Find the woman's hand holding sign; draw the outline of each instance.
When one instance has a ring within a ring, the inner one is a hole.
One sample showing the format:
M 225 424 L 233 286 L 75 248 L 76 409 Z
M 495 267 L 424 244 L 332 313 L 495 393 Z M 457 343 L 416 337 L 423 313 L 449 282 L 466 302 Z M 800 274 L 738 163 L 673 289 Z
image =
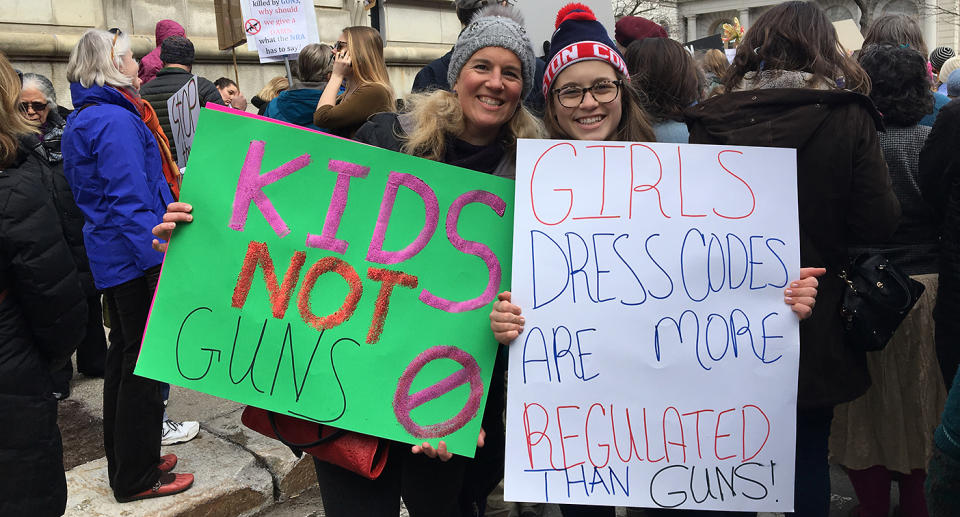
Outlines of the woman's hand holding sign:
M 798 319 L 803 320 L 811 316 L 815 305 L 817 293 L 818 282 L 817 278 L 825 274 L 826 268 L 809 268 L 801 268 L 799 280 L 791 282 L 787 289 L 785 289 L 785 301 L 797 315 Z
M 423 454 L 431 458 L 435 458 L 439 457 L 440 460 L 445 462 L 451 459 L 453 455 L 447 449 L 445 441 L 441 440 L 435 450 L 429 442 L 423 442 L 422 445 L 416 445 L 412 446 L 411 451 L 414 454 Z M 477 447 L 482 448 L 485 443 L 485 430 L 481 427 L 477 441 Z
M 161 252 L 166 252 L 169 241 L 178 222 L 183 223 L 191 222 L 193 218 L 191 214 L 192 206 L 186 203 L 180 202 L 173 202 L 168 205 L 167 210 L 163 217 L 163 222 L 155 226 L 152 230 L 153 235 L 159 238 L 152 241 L 152 246 L 154 250 Z M 162 240 L 167 242 L 160 242 Z
M 515 339 L 522 333 L 525 320 L 521 315 L 521 308 L 511 302 L 511 291 L 506 291 L 499 294 L 497 299 L 490 314 L 491 326 L 496 340 L 503 344 L 508 344 Z

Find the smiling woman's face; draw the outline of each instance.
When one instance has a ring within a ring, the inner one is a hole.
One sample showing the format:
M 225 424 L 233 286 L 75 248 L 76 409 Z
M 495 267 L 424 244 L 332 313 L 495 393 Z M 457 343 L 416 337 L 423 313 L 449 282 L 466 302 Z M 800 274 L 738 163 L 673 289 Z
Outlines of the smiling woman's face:
M 495 139 L 504 124 L 508 123 L 518 108 L 521 93 L 523 86 L 521 61 L 512 51 L 499 47 L 484 47 L 473 54 L 463 67 L 453 87 L 459 99 L 464 116 L 465 132 L 460 138 L 475 145 L 487 145 Z

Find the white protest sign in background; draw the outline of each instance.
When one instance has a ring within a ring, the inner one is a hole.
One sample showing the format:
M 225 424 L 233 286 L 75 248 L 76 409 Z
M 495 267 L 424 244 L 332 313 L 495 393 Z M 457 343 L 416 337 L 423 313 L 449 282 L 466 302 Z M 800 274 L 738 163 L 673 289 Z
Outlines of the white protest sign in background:
M 316 15 L 312 0 L 241 0 L 241 7 L 243 22 L 249 50 L 257 50 L 261 63 L 281 61 L 289 57 L 297 55 L 306 44 L 319 43 Z
M 522 140 L 518 147 L 512 292 L 526 319 L 523 333 L 510 346 L 505 486 L 506 500 L 604 505 L 757 511 L 792 510 L 799 338 L 798 321 L 783 297 L 787 283 L 800 277 L 795 152 L 789 149 L 613 142 Z
M 176 158 L 178 166 L 182 168 L 186 166 L 194 137 L 201 104 L 198 93 L 197 76 L 195 75 L 172 96 L 167 101 L 168 116 L 172 134 L 168 136 L 173 139 L 177 154 Z

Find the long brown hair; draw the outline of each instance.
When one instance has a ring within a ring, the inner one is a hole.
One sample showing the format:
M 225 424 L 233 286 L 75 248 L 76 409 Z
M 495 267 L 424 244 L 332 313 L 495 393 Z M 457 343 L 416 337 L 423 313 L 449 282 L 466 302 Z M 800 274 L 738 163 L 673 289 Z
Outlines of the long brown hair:
M 919 52 L 925 59 L 929 55 L 923 37 L 922 30 L 917 21 L 903 14 L 890 14 L 877 18 L 872 22 L 864 36 L 863 48 L 873 45 L 883 44 L 898 45 L 905 45 Z
M 18 105 L 21 88 L 20 79 L 5 55 L 0 51 L 0 167 L 7 167 L 16 157 L 21 136 L 39 132 L 38 128 L 28 123 L 19 111 Z
M 360 85 L 370 83 L 376 83 L 387 89 L 392 97 L 393 91 L 386 67 L 383 52 L 383 40 L 379 32 L 374 28 L 363 26 L 352 26 L 343 29 L 351 58 L 353 74 L 351 80 L 357 81 Z
M 629 78 L 616 71 L 616 78 L 621 81 L 620 91 L 622 110 L 620 122 L 615 132 L 608 140 L 615 141 L 656 142 L 656 138 L 645 111 L 640 96 L 635 88 L 631 86 Z M 563 139 L 569 139 L 574 138 L 562 129 L 557 120 L 557 114 L 554 105 L 554 92 L 550 92 L 545 100 L 544 123 L 550 138 Z
M 663 120 L 683 121 L 682 110 L 700 100 L 700 90 L 701 78 L 699 69 L 692 57 L 680 43 L 667 38 L 648 38 L 643 40 L 636 40 L 628 46 L 625 57 L 628 69 L 632 75 L 632 83 L 646 99 L 644 107 L 653 118 Z
M 747 73 L 768 70 L 800 71 L 812 74 L 810 84 L 824 83 L 865 94 L 869 94 L 870 84 L 869 77 L 857 63 L 849 57 L 837 38 L 836 30 L 823 11 L 813 2 L 789 1 L 774 6 L 760 16 L 748 30 L 723 81 L 727 91 L 734 91 Z

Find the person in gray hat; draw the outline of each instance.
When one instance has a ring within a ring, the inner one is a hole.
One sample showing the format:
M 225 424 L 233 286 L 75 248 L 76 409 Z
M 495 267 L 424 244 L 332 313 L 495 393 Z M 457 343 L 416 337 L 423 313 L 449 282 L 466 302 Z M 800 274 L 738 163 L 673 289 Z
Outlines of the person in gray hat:
M 453 48 L 448 53 L 430 63 L 418 72 L 414 80 L 412 91 L 416 93 L 434 90 L 450 90 L 450 83 L 448 79 L 448 69 L 453 52 Z M 489 5 L 497 5 L 506 6 L 511 3 L 507 0 L 455 0 L 456 12 L 463 28 L 467 27 L 472 19 L 480 10 Z M 539 116 L 544 112 L 544 97 L 538 88 L 534 88 L 524 98 L 524 103 L 531 111 Z M 534 59 L 536 84 L 540 84 L 544 75 L 545 63 L 539 59 Z
M 447 75 L 453 91 L 439 90 L 408 96 L 405 113 L 387 112 L 374 114 L 355 134 L 353 140 L 382 148 L 503 177 L 514 178 L 517 140 L 521 138 L 541 138 L 546 135 L 540 122 L 520 103 L 523 96 L 535 88 L 535 54 L 517 10 L 497 5 L 482 9 L 462 32 L 451 54 Z M 402 498 L 411 517 L 446 517 L 473 514 L 473 505 L 482 500 L 498 483 L 503 474 L 504 428 L 501 416 L 504 408 L 504 360 L 497 356 L 483 419 L 476 458 L 451 455 L 442 440 L 436 450 L 427 443 L 418 446 L 386 441 L 389 453 L 383 472 L 373 481 L 330 463 L 315 460 L 315 466 L 326 517 L 376 517 L 398 514 Z M 171 203 L 161 223 L 153 228 L 154 236 L 168 242 L 176 225 L 193 220 L 188 203 Z M 154 240 L 154 249 L 164 250 L 166 245 Z
M 161 46 L 160 58 L 164 67 L 157 73 L 155 78 L 141 88 L 140 93 L 142 98 L 150 103 L 157 115 L 164 132 L 169 138 L 171 155 L 176 161 L 177 155 L 174 136 L 172 132 L 167 105 L 167 101 L 184 85 L 189 81 L 192 75 L 192 66 L 194 62 L 194 44 L 184 36 L 170 36 L 164 40 Z M 212 82 L 205 78 L 197 76 L 198 100 L 201 106 L 209 102 L 224 105 L 223 101 L 217 89 Z M 186 163 L 178 163 L 179 167 L 184 167 Z

